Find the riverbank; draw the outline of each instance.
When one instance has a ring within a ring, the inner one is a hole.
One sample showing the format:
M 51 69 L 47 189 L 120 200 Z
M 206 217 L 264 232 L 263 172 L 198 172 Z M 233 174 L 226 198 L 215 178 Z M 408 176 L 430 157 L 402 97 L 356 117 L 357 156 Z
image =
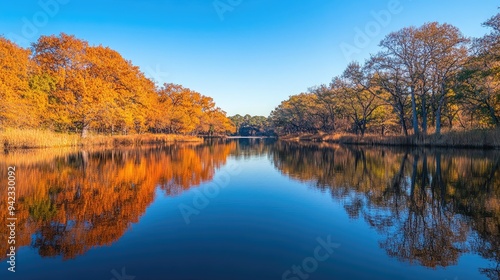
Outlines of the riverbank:
M 159 144 L 179 142 L 203 142 L 202 138 L 193 136 L 166 134 L 154 134 L 116 135 L 112 136 L 100 135 L 93 135 L 83 138 L 77 134 L 58 133 L 46 130 L 28 129 L 24 130 L 18 129 L 7 129 L 0 132 L 0 146 L 7 150 L 12 149 L 44 148 L 53 147 L 79 147 L 102 146 L 114 147 L 121 146 L 137 146 L 151 144 Z
M 360 135 L 340 133 L 342 134 L 298 134 L 281 136 L 279 139 L 289 141 L 304 141 L 325 142 L 343 144 L 366 145 L 401 146 L 443 147 L 464 148 L 500 149 L 500 129 L 492 130 L 451 131 L 438 136 L 433 134 L 425 136 L 416 137 L 410 136 L 396 136 L 366 135 L 362 137 Z

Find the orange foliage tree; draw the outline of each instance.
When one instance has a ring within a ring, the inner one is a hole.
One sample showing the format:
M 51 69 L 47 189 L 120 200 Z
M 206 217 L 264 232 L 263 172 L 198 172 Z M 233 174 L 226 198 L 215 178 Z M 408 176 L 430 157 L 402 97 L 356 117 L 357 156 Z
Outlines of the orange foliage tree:
M 62 33 L 57 36 L 42 36 L 32 46 L 32 51 L 20 47 L 5 38 L 0 38 L 0 128 L 13 127 L 44 127 L 55 131 L 80 133 L 84 138 L 89 132 L 105 134 L 123 134 L 153 132 L 189 134 L 220 134 L 234 131 L 234 126 L 221 109 L 215 106 L 213 99 L 179 85 L 166 84 L 162 87 L 158 87 L 140 71 L 139 67 L 133 65 L 131 61 L 124 59 L 118 52 L 103 46 L 92 46 L 87 42 L 70 35 Z
M 180 133 L 184 134 L 188 133 L 203 134 L 211 135 L 216 134 L 232 133 L 236 130 L 234 124 L 226 117 L 226 113 L 216 106 L 212 98 L 202 95 L 199 93 L 175 84 L 165 84 L 159 90 L 159 102 L 160 110 L 166 114 L 168 118 L 155 119 L 156 129 L 170 133 Z
M 30 90 L 30 84 L 36 82 L 34 73 L 33 65 L 30 60 L 30 50 L 21 48 L 5 38 L 0 37 L 0 127 L 10 126 L 17 127 L 38 126 L 41 121 L 41 117 L 45 112 L 47 102 L 43 95 L 37 90 Z

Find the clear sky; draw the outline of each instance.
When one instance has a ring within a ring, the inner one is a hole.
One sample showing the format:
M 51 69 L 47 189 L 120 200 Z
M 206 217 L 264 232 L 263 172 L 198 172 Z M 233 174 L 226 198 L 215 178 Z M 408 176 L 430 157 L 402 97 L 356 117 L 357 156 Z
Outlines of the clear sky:
M 341 74 L 348 62 L 352 60 L 362 61 L 379 50 L 377 45 L 386 34 L 404 27 L 434 21 L 450 23 L 458 27 L 466 36 L 475 37 L 481 36 L 489 30 L 480 25 L 496 13 L 500 4 L 495 0 L 468 1 L 460 0 L 393 0 L 371 1 L 309 0 L 127 0 L 115 1 L 107 0 L 15 0 L 0 3 L 0 33 L 26 48 L 41 35 L 67 33 L 88 41 L 92 44 L 108 46 L 118 51 L 158 83 L 170 82 L 177 83 L 214 98 L 217 104 L 230 115 L 238 114 L 267 115 L 283 100 L 294 94 L 307 91 L 308 87 L 329 82 L 333 76 Z

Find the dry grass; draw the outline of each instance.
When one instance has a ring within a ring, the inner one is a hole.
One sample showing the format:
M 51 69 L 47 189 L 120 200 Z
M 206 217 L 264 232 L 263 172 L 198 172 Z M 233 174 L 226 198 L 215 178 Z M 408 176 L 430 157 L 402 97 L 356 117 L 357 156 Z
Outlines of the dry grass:
M 65 147 L 84 146 L 82 147 L 97 146 L 107 146 L 111 147 L 122 146 L 137 146 L 151 144 L 160 144 L 176 142 L 200 142 L 204 140 L 194 136 L 155 134 L 125 135 L 113 136 L 93 135 L 82 139 L 78 134 L 72 134 L 58 133 L 46 130 L 28 129 L 7 129 L 0 132 L 0 145 L 5 149 L 14 149 L 19 148 L 23 149 L 30 148 Z
M 492 148 L 500 148 L 500 129 L 496 129 L 492 130 L 483 130 L 461 131 L 454 131 L 448 132 L 440 136 L 431 135 L 425 138 L 421 142 L 425 145 L 445 146 L 460 147 L 469 147 Z
M 66 147 L 79 145 L 80 141 L 80 137 L 77 135 L 55 133 L 50 131 L 33 129 L 7 129 L 0 132 L 0 143 L 4 149 L 19 148 L 33 148 L 56 147 Z
M 493 148 L 500 149 L 500 129 L 493 129 L 491 130 L 452 131 L 444 133 L 439 136 L 431 135 L 417 137 L 409 136 L 394 136 L 366 135 L 362 137 L 359 135 L 342 133 L 332 134 L 311 134 L 289 135 L 285 137 L 281 137 L 281 139 L 292 141 L 305 141 L 326 142 L 347 144 L 370 145 L 408 146 L 446 147 L 463 148 Z
M 200 142 L 204 140 L 198 137 L 192 136 L 179 135 L 167 134 L 138 134 L 136 135 L 122 135 L 110 136 L 96 135 L 90 136 L 81 140 L 83 146 L 97 146 L 95 145 L 104 146 L 137 146 L 151 144 L 162 144 L 176 142 Z

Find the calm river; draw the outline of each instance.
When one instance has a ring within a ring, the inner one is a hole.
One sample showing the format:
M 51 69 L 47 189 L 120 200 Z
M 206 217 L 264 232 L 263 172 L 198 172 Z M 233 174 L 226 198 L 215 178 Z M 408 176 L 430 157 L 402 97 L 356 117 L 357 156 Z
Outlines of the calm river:
M 18 151 L 0 154 L 0 218 L 2 225 L 8 224 L 7 175 L 9 166 L 15 166 L 16 199 L 15 208 L 15 273 L 8 271 L 11 229 L 5 225 L 0 228 L 1 279 L 101 279 L 105 280 L 192 279 L 277 279 L 301 280 L 306 279 L 424 279 L 429 280 L 500 279 L 500 151 L 377 148 L 326 144 L 300 144 L 261 139 L 238 139 L 207 142 L 203 144 L 115 149 Z

